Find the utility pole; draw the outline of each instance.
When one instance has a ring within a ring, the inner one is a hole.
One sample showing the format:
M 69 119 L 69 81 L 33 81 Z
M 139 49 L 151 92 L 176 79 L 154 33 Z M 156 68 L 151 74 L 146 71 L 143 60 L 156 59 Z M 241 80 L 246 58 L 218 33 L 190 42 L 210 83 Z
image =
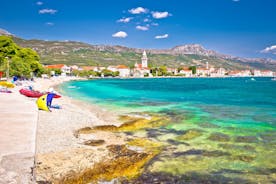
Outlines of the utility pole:
M 6 76 L 8 82 L 9 79 L 9 61 L 10 63 L 9 57 L 5 57 L 7 60 L 7 67 Z

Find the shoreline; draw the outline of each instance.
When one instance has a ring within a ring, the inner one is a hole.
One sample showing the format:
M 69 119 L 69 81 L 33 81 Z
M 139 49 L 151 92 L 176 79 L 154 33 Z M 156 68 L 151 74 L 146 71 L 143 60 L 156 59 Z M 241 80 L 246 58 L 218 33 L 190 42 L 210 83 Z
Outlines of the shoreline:
M 121 124 L 118 120 L 118 115 L 108 112 L 108 116 L 106 110 L 96 105 L 92 104 L 76 99 L 74 99 L 61 93 L 58 87 L 60 85 L 64 82 L 75 80 L 75 78 L 63 80 L 53 83 L 43 80 L 38 82 L 39 85 L 43 84 L 47 88 L 53 88 L 63 96 L 59 99 L 53 99 L 53 104 L 57 103 L 61 105 L 61 109 L 52 109 L 52 112 L 39 111 L 39 119 L 38 124 L 41 126 L 39 130 L 43 130 L 43 134 L 53 134 L 50 132 L 57 131 L 59 129 L 63 129 L 63 133 L 57 132 L 55 135 L 56 140 L 63 139 L 65 135 L 70 136 L 66 131 L 70 131 L 72 133 L 71 136 L 73 136 L 73 132 L 80 128 L 87 127 L 105 125 L 113 125 L 118 126 Z M 45 137 L 38 137 L 38 141 L 42 141 L 38 143 L 38 151 L 40 152 L 61 150 L 66 149 L 71 146 L 69 142 L 60 143 L 59 148 L 51 149 L 47 146 L 44 147 L 39 144 L 42 142 L 51 142 Z M 42 133 L 38 131 L 38 136 L 42 136 Z M 55 121 L 59 122 L 51 124 L 48 122 L 53 122 Z M 46 128 L 49 132 L 45 132 Z M 77 80 L 83 80 L 82 78 Z M 53 126 L 50 129 L 49 126 Z M 54 143 L 57 144 L 57 142 Z
M 152 157 L 152 154 L 143 153 L 144 157 L 139 156 L 141 153 L 131 150 L 126 146 L 127 136 L 119 132 L 111 132 L 103 130 L 95 131 L 92 133 L 85 133 L 78 131 L 93 127 L 118 127 L 123 124 L 119 119 L 119 115 L 111 113 L 96 105 L 91 104 L 65 96 L 63 96 L 59 99 L 53 99 L 53 104 L 57 103 L 61 105 L 62 109 L 53 109 L 52 112 L 38 111 L 39 116 L 37 132 L 36 163 L 36 178 L 37 182 L 69 183 L 73 181 L 76 182 L 80 180 L 90 181 L 103 180 L 111 180 L 120 176 L 120 172 L 124 172 L 128 175 L 132 174 L 136 175 L 145 162 Z M 117 158 L 121 158 L 120 162 L 126 159 L 132 158 L 137 162 L 127 161 L 128 166 L 117 171 L 116 169 L 120 164 Z M 62 83 L 68 80 L 49 84 L 47 80 L 44 87 L 56 88 Z M 114 168 L 110 172 L 102 173 L 96 170 L 99 167 L 108 167 Z M 137 165 L 132 172 L 127 172 L 133 165 Z M 45 80 L 38 81 L 37 85 L 42 85 Z M 85 173 L 89 173 L 89 176 L 85 176 Z M 125 154 L 121 155 L 123 151 Z

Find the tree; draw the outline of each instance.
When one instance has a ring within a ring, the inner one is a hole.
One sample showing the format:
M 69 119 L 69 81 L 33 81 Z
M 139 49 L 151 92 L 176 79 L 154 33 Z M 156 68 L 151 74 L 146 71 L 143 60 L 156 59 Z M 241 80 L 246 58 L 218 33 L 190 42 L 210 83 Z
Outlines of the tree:
M 189 70 L 192 70 L 192 74 L 196 74 L 196 66 L 191 66 L 190 65 Z
M 23 48 L 14 43 L 11 37 L 7 36 L 0 36 L 0 70 L 7 70 L 8 65 L 7 62 L 9 62 L 9 66 L 10 76 L 15 75 L 20 76 L 31 77 L 32 74 L 39 76 L 45 71 L 39 61 L 40 59 L 39 55 L 33 50 L 29 48 Z
M 103 69 L 102 72 L 102 73 L 105 77 L 108 76 L 113 76 L 113 72 L 107 69 Z
M 159 71 L 161 76 L 167 75 L 167 67 L 165 66 L 160 66 Z

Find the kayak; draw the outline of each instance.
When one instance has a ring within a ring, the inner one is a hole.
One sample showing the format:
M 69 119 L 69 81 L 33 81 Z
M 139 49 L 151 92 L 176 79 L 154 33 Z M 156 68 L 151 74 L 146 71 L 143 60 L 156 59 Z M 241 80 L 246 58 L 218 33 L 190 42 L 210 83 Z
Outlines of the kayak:
M 13 88 L 16 86 L 12 83 L 7 81 L 0 81 L 0 86 L 1 86 L 9 88 Z
M 20 89 L 19 92 L 23 95 L 27 96 L 28 97 L 34 98 L 38 98 L 44 95 L 45 94 L 47 93 L 43 93 L 38 91 L 27 89 Z M 61 96 L 57 94 L 56 95 L 55 93 L 54 98 L 60 98 Z
M 44 93 L 40 93 L 42 92 L 26 89 L 20 89 L 19 92 L 23 95 L 27 96 L 28 97 L 34 98 L 38 98 L 42 96 L 43 94 L 44 96 Z

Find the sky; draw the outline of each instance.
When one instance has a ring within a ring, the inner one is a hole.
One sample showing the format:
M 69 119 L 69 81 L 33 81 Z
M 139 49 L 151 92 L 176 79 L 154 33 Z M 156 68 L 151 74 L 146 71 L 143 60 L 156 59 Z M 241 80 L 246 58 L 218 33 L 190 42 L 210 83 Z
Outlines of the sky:
M 85 42 L 91 44 L 96 44 L 119 45 L 136 48 L 151 48 L 162 49 L 171 48 L 178 45 L 191 44 L 200 44 L 207 49 L 218 51 L 218 52 L 235 56 L 255 58 L 253 57 L 259 57 L 276 59 L 276 0 L 115 0 L 1 0 L 0 23 L 0 28 L 6 30 L 15 35 L 22 38 L 27 39 L 60 40 L 69 40 Z

